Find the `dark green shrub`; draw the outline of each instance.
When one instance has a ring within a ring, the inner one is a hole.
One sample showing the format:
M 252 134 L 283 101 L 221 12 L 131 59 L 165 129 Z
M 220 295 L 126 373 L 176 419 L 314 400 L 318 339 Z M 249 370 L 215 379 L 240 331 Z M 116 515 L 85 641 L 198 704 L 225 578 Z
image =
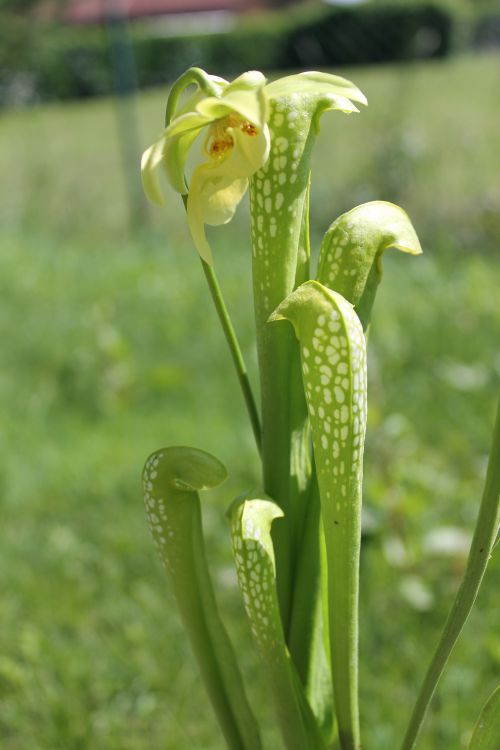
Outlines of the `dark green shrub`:
M 453 18 L 449 12 L 435 4 L 423 5 L 417 3 L 404 5 L 369 5 L 356 8 L 337 9 L 321 16 L 310 23 L 293 30 L 288 40 L 287 58 L 291 66 L 298 67 L 313 63 L 319 65 L 332 66 L 387 62 L 427 57 L 441 57 L 449 53 L 453 24 Z
M 105 33 L 100 29 L 85 29 L 84 31 L 64 28 L 51 29 L 38 40 L 37 49 L 37 83 L 39 96 L 43 99 L 56 99 L 83 98 L 106 94 L 111 91 L 112 81 L 110 70 L 110 58 Z
M 284 13 L 261 14 L 242 21 L 229 33 L 175 37 L 156 37 L 151 35 L 151 27 L 140 23 L 130 26 L 129 32 L 116 25 L 112 31 L 98 28 L 41 27 L 22 21 L 17 17 L 0 18 L 0 104 L 87 97 L 112 93 L 115 88 L 122 92 L 135 86 L 143 87 L 169 83 L 190 65 L 197 65 L 229 78 L 247 69 L 280 70 L 364 64 L 443 56 L 449 53 L 458 16 L 446 0 L 424 3 L 414 0 L 405 3 L 394 1 L 390 3 L 369 3 L 354 8 L 336 8 L 318 4 L 299 6 Z
M 488 13 L 480 18 L 475 25 L 472 42 L 474 47 L 478 49 L 500 48 L 500 9 L 496 12 Z

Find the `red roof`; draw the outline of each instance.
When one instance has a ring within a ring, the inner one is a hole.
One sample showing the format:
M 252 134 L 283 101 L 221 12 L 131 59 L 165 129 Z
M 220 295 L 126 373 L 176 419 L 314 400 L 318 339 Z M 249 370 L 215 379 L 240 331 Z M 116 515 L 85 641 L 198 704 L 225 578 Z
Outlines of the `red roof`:
M 81 24 L 90 24 L 99 23 L 107 17 L 115 15 L 123 16 L 131 19 L 172 14 L 218 11 L 227 11 L 240 12 L 254 8 L 270 5 L 264 1 L 254 0 L 71 0 L 64 7 L 61 18 L 68 23 Z

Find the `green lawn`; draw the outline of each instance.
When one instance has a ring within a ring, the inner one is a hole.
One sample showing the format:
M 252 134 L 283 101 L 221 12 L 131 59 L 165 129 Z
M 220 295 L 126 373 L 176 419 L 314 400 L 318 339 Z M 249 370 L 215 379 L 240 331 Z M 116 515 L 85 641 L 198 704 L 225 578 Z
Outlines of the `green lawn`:
M 222 608 L 243 657 L 252 700 L 266 727 L 266 749 L 280 747 L 235 583 L 224 511 L 233 497 L 258 482 L 257 463 L 243 406 L 177 199 L 163 212 L 152 210 L 150 228 L 131 234 L 118 144 L 117 113 L 109 101 L 5 113 L 0 126 L 0 164 L 4 188 L 0 209 L 0 268 L 2 364 L 0 375 L 2 414 L 0 589 L 2 596 L 0 635 L 0 746 L 5 750 L 220 750 L 222 744 L 145 525 L 140 488 L 141 466 L 148 453 L 163 444 L 192 444 L 217 454 L 230 469 L 230 481 L 204 499 L 206 536 Z M 500 119 L 498 57 L 478 57 L 401 68 L 385 67 L 347 71 L 368 95 L 370 107 L 357 116 L 325 115 L 313 172 L 312 230 L 315 247 L 333 217 L 357 203 L 376 198 L 400 202 L 414 220 L 426 254 L 416 259 L 388 253 L 370 337 L 370 407 L 364 490 L 369 526 L 362 562 L 362 715 L 365 750 L 396 750 L 417 688 L 464 567 L 464 547 L 477 511 L 500 377 L 499 331 Z M 500 665 L 500 613 L 497 587 L 500 558 L 495 555 L 474 612 L 442 682 L 419 746 L 423 750 L 464 748 L 478 710 L 498 680 Z M 243 208 L 230 226 L 212 232 L 219 275 L 254 375 L 249 253 L 246 212 Z M 165 92 L 142 94 L 137 112 L 143 148 L 161 129 Z

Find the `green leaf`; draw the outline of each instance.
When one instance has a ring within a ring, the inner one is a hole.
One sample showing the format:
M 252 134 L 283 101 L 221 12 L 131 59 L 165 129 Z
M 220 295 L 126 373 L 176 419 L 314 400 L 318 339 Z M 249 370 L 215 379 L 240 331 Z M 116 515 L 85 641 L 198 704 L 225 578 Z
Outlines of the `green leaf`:
M 161 206 L 165 203 L 160 175 L 164 174 L 173 189 L 181 194 L 185 194 L 187 189 L 184 176 L 185 164 L 189 150 L 195 140 L 209 120 L 196 113 L 189 113 L 177 119 L 170 128 L 166 129 L 160 138 L 143 153 L 141 160 L 141 176 L 144 191 L 150 201 Z
M 323 599 L 323 586 L 326 579 L 326 566 L 322 560 L 321 549 L 322 538 L 320 500 L 316 474 L 314 470 L 310 483 L 309 491 L 304 499 L 305 514 L 301 514 L 297 527 L 302 533 L 301 544 L 296 546 L 293 598 L 288 644 L 289 649 L 309 702 L 326 743 L 329 747 L 334 737 L 333 695 L 329 653 L 327 656 L 325 645 L 328 641 L 327 620 Z
M 265 499 L 249 499 L 236 502 L 231 509 L 233 550 L 239 582 L 243 595 L 245 606 L 267 681 L 270 686 L 286 750 L 318 750 L 324 746 L 311 709 L 308 704 L 285 643 L 276 590 L 276 570 L 274 552 L 271 536 L 271 526 L 274 520 L 283 516 L 281 509 L 274 503 Z
M 469 750 L 498 750 L 500 747 L 500 684 L 493 692 L 484 706 L 475 727 L 469 746 Z
M 141 176 L 143 188 L 146 195 L 150 201 L 160 206 L 164 205 L 164 198 L 160 178 L 160 168 L 164 163 L 166 142 L 164 136 L 145 150 L 141 158 Z
M 351 304 L 340 295 L 314 281 L 304 283 L 280 305 L 269 320 L 287 319 L 293 324 L 301 346 L 303 379 L 312 431 L 314 454 L 317 469 L 326 549 L 328 588 L 329 638 L 336 713 L 342 750 L 357 750 L 360 746 L 358 706 L 358 609 L 362 463 L 366 422 L 366 362 L 365 339 L 360 322 Z
M 422 254 L 422 250 L 417 235 L 407 215 L 399 206 L 383 201 L 374 201 L 358 206 L 337 218 L 326 233 L 321 246 L 317 277 L 318 281 L 339 293 L 354 305 L 365 330 L 369 323 L 377 288 L 382 278 L 382 256 L 386 249 L 393 247 L 412 255 Z
M 141 162 L 142 181 L 145 193 L 152 202 L 163 206 L 164 201 L 160 175 L 163 171 L 174 190 L 187 197 L 188 223 L 194 243 L 202 259 L 212 265 L 212 253 L 205 234 L 205 224 L 218 225 L 228 222 L 232 217 L 248 186 L 248 178 L 266 162 L 269 153 L 270 137 L 267 121 L 268 106 L 265 91 L 265 77 L 257 71 L 246 72 L 230 83 L 208 75 L 201 69 L 191 68 L 174 84 L 168 101 L 166 118 L 167 126 L 161 137 L 144 152 Z M 205 138 L 203 153 L 205 160 L 194 169 L 188 186 L 184 174 L 188 154 L 196 138 L 204 132 Z M 183 106 L 178 107 L 180 95 L 193 83 L 198 89 Z
M 146 513 L 155 545 L 166 570 L 184 625 L 200 668 L 201 675 L 229 748 L 233 750 L 258 750 L 261 746 L 258 727 L 246 697 L 242 679 L 233 649 L 218 611 L 206 559 L 198 491 L 218 486 L 228 476 L 224 467 L 214 456 L 196 449 L 184 447 L 170 447 L 154 452 L 146 462 L 143 475 Z
M 305 499 L 297 496 L 296 487 L 298 476 L 291 458 L 304 427 L 306 412 L 301 386 L 298 351 L 290 330 L 267 325 L 268 316 L 296 286 L 309 278 L 309 233 L 308 218 L 310 161 L 318 127 L 318 119 L 327 108 L 347 112 L 358 111 L 350 99 L 364 102 L 364 97 L 354 85 L 342 78 L 313 72 L 283 78 L 266 86 L 265 91 L 270 103 L 271 151 L 265 165 L 250 178 L 250 191 L 253 257 L 253 281 L 257 344 L 261 386 L 263 483 L 265 492 L 285 511 L 285 519 L 273 532 L 278 573 L 278 589 L 285 632 L 288 639 L 296 551 L 295 544 L 297 517 L 295 510 Z M 283 385 L 299 380 L 299 388 Z
M 248 180 L 244 177 L 239 180 L 225 174 L 224 165 L 214 164 L 207 162 L 197 166 L 192 176 L 187 202 L 187 219 L 193 241 L 202 259 L 209 265 L 213 265 L 213 259 L 211 249 L 205 234 L 205 223 L 214 225 L 227 223 L 233 216 L 237 207 L 248 187 Z
M 267 85 L 266 92 L 270 99 L 281 97 L 293 96 L 297 97 L 310 95 L 314 96 L 323 95 L 337 96 L 352 100 L 367 105 L 366 98 L 356 85 L 347 79 L 336 75 L 314 71 L 307 71 L 301 73 L 280 78 Z

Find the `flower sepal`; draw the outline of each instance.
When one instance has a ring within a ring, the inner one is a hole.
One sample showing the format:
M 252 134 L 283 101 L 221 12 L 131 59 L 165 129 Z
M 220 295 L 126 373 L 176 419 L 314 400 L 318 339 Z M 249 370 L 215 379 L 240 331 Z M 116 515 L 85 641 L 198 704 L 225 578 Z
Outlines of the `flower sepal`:
M 205 224 L 216 225 L 227 223 L 232 217 L 248 186 L 248 179 L 267 161 L 270 147 L 270 135 L 267 123 L 268 111 L 265 89 L 266 80 L 262 73 L 255 71 L 246 72 L 230 83 L 206 74 L 198 69 L 190 69 L 173 87 L 167 107 L 167 127 L 158 140 L 144 152 L 141 165 L 144 190 L 153 203 L 163 205 L 164 199 L 160 178 L 163 172 L 172 188 L 182 195 L 187 195 L 188 224 L 197 250 L 207 263 L 212 264 L 212 253 L 205 234 Z M 206 135 L 202 147 L 203 161 L 194 170 L 188 183 L 185 176 L 187 155 L 195 140 L 202 134 Z M 198 89 L 181 107 L 176 109 L 181 95 L 193 82 Z

